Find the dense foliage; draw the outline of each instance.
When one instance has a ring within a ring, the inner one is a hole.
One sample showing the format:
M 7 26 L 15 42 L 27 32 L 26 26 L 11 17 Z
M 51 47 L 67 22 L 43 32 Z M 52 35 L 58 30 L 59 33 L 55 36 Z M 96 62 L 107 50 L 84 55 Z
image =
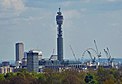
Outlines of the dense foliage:
M 115 68 L 109 69 L 105 69 L 101 67 L 99 67 L 98 70 L 94 70 L 90 69 L 91 70 L 83 71 L 79 72 L 74 70 L 68 70 L 61 72 L 56 72 L 52 70 L 48 69 L 46 69 L 44 73 L 38 73 L 32 72 L 30 73 L 25 70 L 23 70 L 23 69 L 15 73 L 0 74 L 0 84 L 122 84 L 122 68 L 118 69 L 113 69 Z

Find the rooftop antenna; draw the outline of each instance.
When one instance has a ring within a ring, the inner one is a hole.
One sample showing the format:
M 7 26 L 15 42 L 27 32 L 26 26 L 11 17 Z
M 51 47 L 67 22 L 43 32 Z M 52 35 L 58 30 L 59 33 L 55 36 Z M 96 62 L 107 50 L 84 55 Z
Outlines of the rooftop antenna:
M 60 11 L 60 6 L 59 8 L 59 13 Z

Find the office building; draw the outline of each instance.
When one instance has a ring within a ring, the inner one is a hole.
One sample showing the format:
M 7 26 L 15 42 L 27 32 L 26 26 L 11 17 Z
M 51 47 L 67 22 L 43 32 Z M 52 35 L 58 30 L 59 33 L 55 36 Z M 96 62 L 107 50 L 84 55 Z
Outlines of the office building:
M 23 58 L 22 61 L 22 67 L 26 67 L 27 65 L 27 58 Z
M 22 61 L 22 60 L 24 57 L 24 44 L 22 43 L 16 43 L 16 63 L 18 61 Z
M 34 72 L 32 71 L 37 72 L 39 71 L 39 60 L 41 59 L 42 53 L 41 51 L 31 50 L 27 53 L 27 70 L 30 72 Z

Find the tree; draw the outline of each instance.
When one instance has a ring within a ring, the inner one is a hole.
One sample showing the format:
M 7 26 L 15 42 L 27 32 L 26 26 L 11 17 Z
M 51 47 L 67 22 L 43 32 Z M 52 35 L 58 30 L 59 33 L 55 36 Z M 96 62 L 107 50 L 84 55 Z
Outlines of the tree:
M 10 79 L 10 83 L 8 84 L 29 84 L 29 81 L 24 78 L 20 76 L 16 76 Z
M 72 71 L 66 71 L 62 73 L 63 77 L 62 82 L 61 84 L 82 84 L 82 83 L 78 75 L 80 74 L 76 71 L 74 70 L 70 70 Z
M 84 79 L 87 84 L 97 84 L 97 81 L 95 80 L 93 75 L 89 73 L 88 73 L 85 78 L 86 79 Z
M 3 80 L 5 80 L 4 75 L 5 74 L 0 74 L 0 81 Z
M 117 70 L 113 68 L 107 69 L 100 67 L 99 67 L 97 71 L 97 80 L 98 80 L 100 84 L 102 84 L 106 81 L 110 81 L 111 80 L 115 82 L 113 83 L 117 83 L 118 79 L 115 78 L 118 78 L 119 74 L 118 76 Z
M 0 74 L 0 84 L 4 84 L 5 82 L 4 74 Z
M 107 79 L 109 80 L 104 80 L 106 81 L 102 84 L 115 84 L 113 80 L 111 79 Z
M 9 72 L 11 73 L 6 73 L 8 74 L 4 75 L 5 79 L 9 80 L 9 79 L 13 78 L 16 74 L 16 73 Z
M 38 79 L 38 83 L 41 84 L 46 84 L 46 78 L 44 74 L 42 73 L 40 73 L 37 75 Z

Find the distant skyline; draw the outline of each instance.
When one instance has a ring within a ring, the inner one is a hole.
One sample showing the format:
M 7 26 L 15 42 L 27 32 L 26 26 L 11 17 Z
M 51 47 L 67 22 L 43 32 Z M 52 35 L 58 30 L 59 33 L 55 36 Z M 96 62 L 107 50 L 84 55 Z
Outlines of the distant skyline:
M 24 44 L 25 51 L 29 51 L 31 49 L 37 49 L 41 50 L 43 54 L 43 58 L 48 58 L 52 55 L 53 49 L 55 49 L 55 55 L 57 52 L 56 46 L 57 34 L 57 27 L 55 19 L 58 8 L 61 7 L 61 12 L 63 13 L 64 19 L 63 27 L 64 49 L 64 58 L 69 59 L 74 59 L 70 48 L 69 45 L 72 45 L 72 47 L 75 53 L 77 58 L 81 58 L 81 55 L 85 49 L 90 48 L 95 48 L 94 43 L 93 41 L 96 40 L 98 47 L 99 51 L 101 51 L 103 56 L 104 57 L 105 57 L 105 53 L 104 53 L 103 49 L 107 47 L 110 49 L 111 54 L 115 59 L 115 57 L 120 58 L 122 57 L 122 45 L 121 47 L 122 41 L 122 0 L 0 0 L 0 59 L 3 60 L 15 60 L 15 44 L 18 42 L 23 42 Z

